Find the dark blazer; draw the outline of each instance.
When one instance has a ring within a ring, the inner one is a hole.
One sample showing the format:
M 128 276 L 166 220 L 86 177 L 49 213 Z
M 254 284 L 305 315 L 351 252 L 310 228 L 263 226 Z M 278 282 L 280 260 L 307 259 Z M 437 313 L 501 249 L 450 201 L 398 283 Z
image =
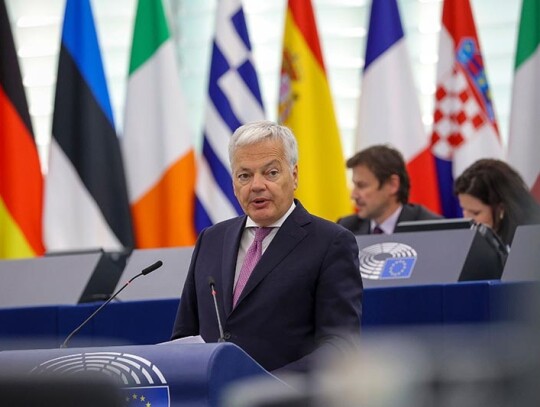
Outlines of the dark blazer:
M 421 205 L 411 204 L 405 204 L 403 208 L 396 224 L 403 221 L 430 220 L 443 218 L 440 216 L 430 211 Z M 356 235 L 363 235 L 370 234 L 370 219 L 363 219 L 354 214 L 338 219 L 337 223 L 348 229 Z
M 295 362 L 314 351 L 318 346 L 345 333 L 359 334 L 361 320 L 363 288 L 358 266 L 358 248 L 354 236 L 347 230 L 336 224 L 311 215 L 296 200 L 296 207 L 277 232 L 252 274 L 234 310 L 232 306 L 233 284 L 238 250 L 247 216 L 237 217 L 212 226 L 201 233 L 195 247 L 174 327 L 172 339 L 200 334 L 206 342 L 216 342 L 219 337 L 218 325 L 208 281 L 209 276 L 215 279 L 219 312 L 222 319 L 225 339 L 238 345 L 266 369 L 273 370 Z

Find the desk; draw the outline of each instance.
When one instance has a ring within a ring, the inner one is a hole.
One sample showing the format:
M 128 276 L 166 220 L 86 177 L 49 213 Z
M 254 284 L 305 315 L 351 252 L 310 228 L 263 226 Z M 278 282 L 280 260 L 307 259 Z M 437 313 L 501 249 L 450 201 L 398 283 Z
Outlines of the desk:
M 433 325 L 470 324 L 506 321 L 515 317 L 514 306 L 519 298 L 532 298 L 534 290 L 538 290 L 539 283 L 504 283 L 497 280 L 476 282 L 432 285 L 365 289 L 363 313 L 363 329 L 407 325 Z M 179 301 L 178 299 L 162 299 L 160 300 L 134 301 L 109 304 L 72 339 L 70 347 L 122 345 L 145 345 L 167 341 L 170 337 Z M 68 334 L 98 307 L 100 303 L 86 304 L 0 309 L 0 349 L 54 348 L 60 345 Z
M 20 374 L 22 378 L 29 378 L 48 373 L 66 374 L 84 370 L 106 373 L 110 376 L 118 378 L 127 396 L 144 396 L 148 405 L 169 406 L 216 407 L 220 405 L 223 390 L 233 383 L 249 377 L 264 377 L 276 386 L 278 390 L 287 390 L 288 386 L 266 371 L 237 346 L 229 343 L 211 344 L 185 344 L 172 343 L 163 345 L 135 346 L 125 346 L 94 348 L 50 349 L 8 351 L 0 352 L 0 374 Z

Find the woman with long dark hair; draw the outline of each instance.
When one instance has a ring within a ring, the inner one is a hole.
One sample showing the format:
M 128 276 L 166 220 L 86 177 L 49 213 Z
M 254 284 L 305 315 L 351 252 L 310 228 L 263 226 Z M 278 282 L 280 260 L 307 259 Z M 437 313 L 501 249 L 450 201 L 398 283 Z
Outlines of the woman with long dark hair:
M 454 186 L 454 192 L 458 197 L 465 218 L 472 218 L 475 222 L 485 224 L 493 229 L 506 245 L 510 246 L 516 229 L 519 225 L 540 223 L 540 206 L 530 193 L 525 183 L 519 174 L 505 162 L 494 159 L 481 159 L 472 164 L 456 180 Z

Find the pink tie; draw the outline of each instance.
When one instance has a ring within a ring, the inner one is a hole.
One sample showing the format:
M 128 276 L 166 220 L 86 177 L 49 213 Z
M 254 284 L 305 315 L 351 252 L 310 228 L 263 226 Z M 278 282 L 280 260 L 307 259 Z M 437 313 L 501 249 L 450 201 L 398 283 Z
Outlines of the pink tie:
M 241 269 L 237 283 L 234 290 L 233 299 L 233 308 L 234 308 L 252 272 L 262 255 L 262 242 L 272 230 L 272 228 L 266 227 L 257 227 L 254 240 L 248 249 Z

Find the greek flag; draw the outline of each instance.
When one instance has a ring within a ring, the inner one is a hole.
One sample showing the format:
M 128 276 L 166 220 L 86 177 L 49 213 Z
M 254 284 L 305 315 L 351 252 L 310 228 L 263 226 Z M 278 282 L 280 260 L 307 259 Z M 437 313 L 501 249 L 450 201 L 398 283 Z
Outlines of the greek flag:
M 203 138 L 202 151 L 198 158 L 198 174 L 196 190 L 195 222 L 197 233 L 217 222 L 242 214 L 242 210 L 234 195 L 228 156 L 228 141 L 235 129 L 247 122 L 264 119 L 264 110 L 256 72 L 252 58 L 251 47 L 243 10 L 240 0 L 224 0 L 218 2 L 216 21 L 216 28 L 213 44 Z

